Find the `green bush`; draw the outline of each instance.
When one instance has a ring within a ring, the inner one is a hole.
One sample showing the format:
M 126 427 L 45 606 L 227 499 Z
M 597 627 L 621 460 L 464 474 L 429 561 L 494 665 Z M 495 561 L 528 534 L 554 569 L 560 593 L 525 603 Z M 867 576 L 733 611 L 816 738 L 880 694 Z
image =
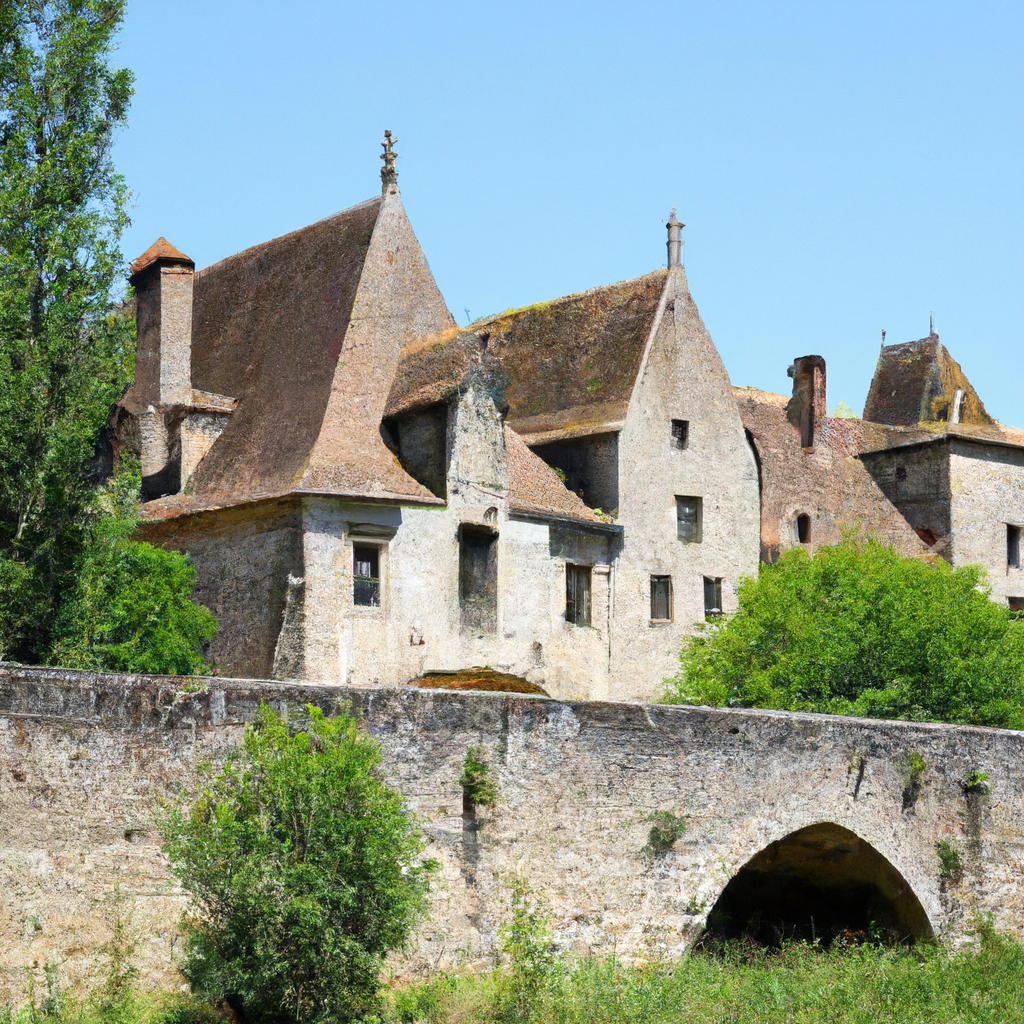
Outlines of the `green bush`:
M 478 747 L 469 747 L 464 758 L 463 769 L 458 781 L 462 788 L 465 800 L 474 806 L 493 808 L 497 802 L 498 793 L 490 768 L 482 759 L 482 749 Z
M 415 821 L 399 796 L 382 783 L 380 746 L 345 715 L 329 718 L 310 705 L 308 726 L 296 733 L 266 704 L 222 769 L 207 769 L 195 799 L 168 809 L 164 826 L 172 868 L 193 901 L 184 971 L 196 991 L 214 1000 L 224 999 L 252 1024 L 287 1020 L 302 1024 L 354 1021 L 373 1011 L 377 1000 L 379 974 L 385 955 L 402 944 L 424 909 L 430 863 L 418 863 L 425 844 Z
M 107 494 L 107 509 L 94 521 L 74 588 L 68 593 L 55 623 L 48 662 L 74 668 L 114 671 L 179 674 L 202 674 L 208 671 L 203 648 L 218 628 L 214 615 L 191 599 L 196 580 L 194 567 L 183 555 L 131 539 L 137 524 L 138 474 L 131 471 L 124 473 Z
M 758 577 L 741 582 L 738 613 L 690 638 L 681 652 L 679 675 L 665 683 L 665 702 L 791 710 L 1019 728 L 1024 726 L 1024 623 L 988 598 L 981 567 L 958 568 L 904 557 L 877 542 L 847 536 L 839 545 L 819 549 L 812 559 L 802 547 L 788 550 L 775 565 L 762 565 Z

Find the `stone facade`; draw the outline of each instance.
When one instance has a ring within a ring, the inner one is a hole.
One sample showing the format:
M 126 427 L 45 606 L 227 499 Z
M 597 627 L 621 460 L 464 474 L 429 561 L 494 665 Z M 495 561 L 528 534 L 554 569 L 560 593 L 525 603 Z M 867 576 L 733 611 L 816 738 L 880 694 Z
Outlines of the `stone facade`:
M 996 730 L 755 711 L 618 704 L 410 689 L 358 689 L 241 681 L 99 676 L 63 671 L 0 667 L 0 893 L 0 1000 L 23 998 L 28 969 L 56 963 L 69 987 L 97 980 L 98 953 L 116 912 L 128 918 L 138 942 L 144 984 L 175 985 L 183 897 L 169 876 L 155 823 L 160 799 L 194 787 L 197 762 L 223 758 L 263 700 L 297 720 L 309 702 L 330 712 L 350 706 L 383 745 L 385 775 L 420 817 L 429 840 L 428 855 L 439 861 L 428 917 L 407 954 L 392 965 L 400 975 L 491 961 L 510 878 L 522 877 L 550 902 L 559 946 L 623 956 L 676 955 L 696 939 L 730 883 L 766 860 L 783 863 L 796 844 L 811 884 L 865 885 L 918 939 L 936 934 L 956 944 L 967 937 L 974 914 L 992 913 L 997 927 L 1021 935 L 1024 925 L 1020 837 L 1024 828 L 1023 734 Z M 480 745 L 500 791 L 496 808 L 466 817 L 458 781 L 466 749 Z M 686 826 L 671 848 L 651 856 L 648 837 L 655 811 L 681 815 Z M 963 871 L 944 878 L 935 847 L 939 840 L 957 845 Z M 967 791 L 964 783 L 975 770 L 989 773 L 988 792 Z M 926 768 L 915 776 L 908 767 L 911 752 L 921 756 Z
M 489 667 L 560 698 L 649 700 L 675 670 L 681 644 L 709 617 L 736 610 L 738 582 L 789 547 L 835 544 L 847 529 L 872 534 L 907 555 L 984 562 L 997 600 L 1024 599 L 1006 537 L 1024 523 L 1018 462 L 1024 434 L 996 424 L 937 336 L 883 349 L 862 421 L 827 416 L 826 361 L 815 354 L 794 360 L 791 398 L 733 386 L 690 293 L 681 258 L 680 223 L 669 221 L 669 267 L 639 278 L 488 317 L 460 330 L 446 307 L 403 207 L 393 167 L 379 197 L 196 272 L 190 259 L 162 238 L 132 266 L 138 296 L 139 356 L 137 380 L 115 414 L 116 453 L 137 453 L 143 466 L 143 536 L 188 553 L 196 564 L 199 595 L 221 622 L 208 654 L 222 672 L 349 685 L 401 685 L 430 674 Z

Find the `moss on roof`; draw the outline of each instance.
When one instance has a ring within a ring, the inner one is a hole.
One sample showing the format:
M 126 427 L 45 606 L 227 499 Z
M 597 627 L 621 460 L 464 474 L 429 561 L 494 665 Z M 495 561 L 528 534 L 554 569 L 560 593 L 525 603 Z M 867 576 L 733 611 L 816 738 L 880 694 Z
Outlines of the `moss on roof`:
M 549 429 L 571 429 L 578 432 L 623 419 L 666 281 L 667 271 L 658 271 L 643 277 L 511 310 L 474 322 L 471 330 L 435 336 L 405 348 L 389 400 L 388 415 L 443 399 L 453 393 L 469 366 L 474 348 L 483 347 L 500 365 L 508 379 L 509 423 L 527 435 Z

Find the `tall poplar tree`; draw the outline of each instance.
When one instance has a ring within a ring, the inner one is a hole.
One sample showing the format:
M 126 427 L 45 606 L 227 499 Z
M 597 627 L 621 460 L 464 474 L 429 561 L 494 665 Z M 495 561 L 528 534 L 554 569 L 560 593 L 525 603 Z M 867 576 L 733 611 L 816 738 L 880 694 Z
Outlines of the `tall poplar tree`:
M 173 592 L 149 593 L 152 615 L 162 615 L 161 601 L 192 619 L 199 632 L 184 641 L 192 656 L 169 663 L 112 656 L 110 650 L 139 649 L 138 630 L 111 603 L 138 576 L 139 546 L 130 539 L 132 511 L 122 488 L 114 496 L 96 479 L 95 452 L 113 406 L 131 379 L 135 332 L 130 306 L 114 302 L 126 268 L 118 245 L 127 217 L 128 190 L 110 155 L 116 131 L 125 124 L 133 86 L 132 72 L 110 66 L 111 53 L 124 15 L 125 0 L 1 0 L 0 5 L 0 657 L 24 661 L 45 661 L 58 648 L 71 663 L 98 667 L 188 671 L 202 667 L 201 643 L 212 631 L 209 614 L 189 601 L 191 567 L 173 562 L 181 556 L 156 553 L 177 570 Z

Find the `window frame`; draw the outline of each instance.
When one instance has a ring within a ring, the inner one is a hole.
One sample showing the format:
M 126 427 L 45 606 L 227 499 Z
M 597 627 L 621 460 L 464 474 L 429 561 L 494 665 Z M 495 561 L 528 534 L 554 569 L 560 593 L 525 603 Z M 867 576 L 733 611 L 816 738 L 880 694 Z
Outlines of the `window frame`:
M 678 419 L 674 418 L 670 420 L 671 428 L 671 435 L 672 447 L 677 450 L 686 450 L 689 445 L 689 430 L 690 420 Z
M 382 559 L 382 545 L 359 539 L 352 542 L 352 607 L 378 608 L 382 607 L 382 592 L 380 567 Z M 361 565 L 368 565 L 371 571 L 369 575 L 357 572 Z M 360 558 L 360 554 L 365 554 L 372 551 L 372 556 L 368 561 Z M 361 590 L 368 600 L 361 600 Z M 376 577 L 371 573 L 375 567 Z
M 675 495 L 677 540 L 685 544 L 703 543 L 703 501 L 701 496 L 691 495 Z M 682 529 L 683 519 L 680 514 L 684 502 L 694 502 L 695 519 L 694 536 L 689 538 L 682 536 Z
M 592 626 L 593 566 L 566 562 L 566 602 L 565 615 L 566 621 L 575 626 L 586 627 Z M 582 603 L 580 599 L 581 592 L 580 581 L 585 581 L 582 591 Z
M 650 579 L 650 620 L 652 624 L 662 624 L 674 621 L 674 589 L 671 575 L 651 574 Z M 667 618 L 660 618 L 655 616 L 656 608 L 657 587 L 665 585 L 666 591 L 665 595 L 668 614 Z
M 723 578 L 703 576 L 704 600 L 704 610 L 705 620 L 719 618 L 723 615 L 722 600 L 722 588 Z M 709 608 L 709 589 L 713 598 L 712 606 Z

